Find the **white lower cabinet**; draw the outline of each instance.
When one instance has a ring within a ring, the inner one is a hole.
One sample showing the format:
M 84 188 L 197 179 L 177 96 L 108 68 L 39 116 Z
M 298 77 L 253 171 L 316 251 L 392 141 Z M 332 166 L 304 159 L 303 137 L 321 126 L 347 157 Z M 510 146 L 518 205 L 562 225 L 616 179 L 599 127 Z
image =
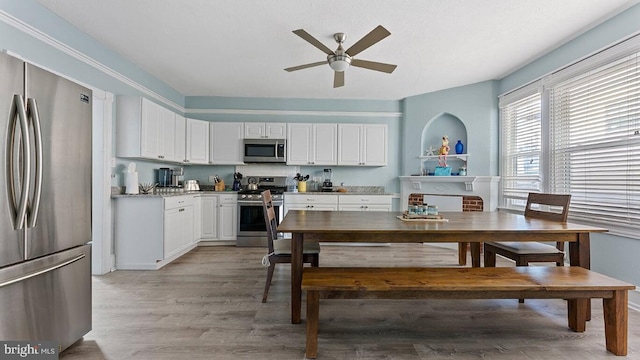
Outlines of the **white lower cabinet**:
M 114 200 L 115 226 L 115 244 L 116 268 L 123 270 L 157 270 L 190 250 L 197 245 L 194 235 L 194 195 L 185 195 L 184 196 L 162 197 L 122 197 Z
M 309 195 L 302 193 L 286 193 L 284 197 L 284 215 L 290 210 L 299 210 L 322 211 L 334 211 L 338 210 L 338 195 Z
M 339 195 L 339 211 L 392 211 L 392 201 L 391 196 L 387 195 Z
M 232 241 L 235 242 L 237 235 L 237 193 L 230 193 L 228 194 L 206 194 L 201 196 L 202 207 L 201 228 L 202 229 L 200 240 L 207 242 L 208 245 L 215 245 L 216 243 L 227 244 Z

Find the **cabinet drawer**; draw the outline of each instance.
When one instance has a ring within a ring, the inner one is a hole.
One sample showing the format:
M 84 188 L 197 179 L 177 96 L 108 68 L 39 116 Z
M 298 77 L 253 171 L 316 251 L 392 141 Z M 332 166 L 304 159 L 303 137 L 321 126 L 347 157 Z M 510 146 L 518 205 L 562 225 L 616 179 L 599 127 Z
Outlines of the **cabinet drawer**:
M 164 209 L 166 210 L 187 206 L 192 206 L 193 204 L 193 196 L 174 196 L 172 197 L 168 197 L 164 198 Z
M 237 202 L 237 194 L 235 193 L 231 193 L 233 194 L 222 194 L 218 195 L 219 197 L 219 203 L 222 204 L 233 204 Z
M 286 194 L 285 197 L 285 203 L 290 204 L 327 204 L 338 205 L 338 195 L 290 195 Z
M 391 205 L 392 201 L 391 196 L 387 195 L 339 195 L 339 201 L 340 205 L 353 204 L 353 205 L 370 204 Z

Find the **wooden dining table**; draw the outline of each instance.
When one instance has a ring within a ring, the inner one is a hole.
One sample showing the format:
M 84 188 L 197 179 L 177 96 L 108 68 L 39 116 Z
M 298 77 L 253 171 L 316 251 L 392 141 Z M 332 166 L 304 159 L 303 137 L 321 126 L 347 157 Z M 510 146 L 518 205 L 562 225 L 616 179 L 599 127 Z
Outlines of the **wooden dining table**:
M 277 228 L 277 232 L 292 233 L 291 244 L 292 255 L 291 274 L 291 322 L 297 324 L 301 322 L 301 310 L 302 292 L 301 287 L 303 267 L 303 243 L 307 240 L 326 242 L 408 243 L 448 243 L 471 242 L 472 266 L 480 267 L 480 244 L 489 241 L 532 241 L 553 242 L 560 241 L 569 242 L 569 255 L 570 265 L 590 269 L 590 233 L 608 231 L 603 228 L 572 223 L 560 223 L 546 220 L 526 218 L 522 215 L 500 211 L 488 212 L 442 212 L 443 221 L 404 221 L 398 218 L 402 213 L 398 212 L 325 211 L 290 210 Z

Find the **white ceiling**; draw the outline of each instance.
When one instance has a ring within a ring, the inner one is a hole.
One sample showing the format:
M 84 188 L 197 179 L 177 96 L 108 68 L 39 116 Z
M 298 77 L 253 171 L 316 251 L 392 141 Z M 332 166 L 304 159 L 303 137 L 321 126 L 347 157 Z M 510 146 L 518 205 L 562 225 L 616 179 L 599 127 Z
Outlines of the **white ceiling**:
M 323 0 L 38 0 L 46 7 L 120 55 L 129 60 L 184 95 L 247 97 L 383 99 L 395 100 L 410 96 L 503 77 L 513 71 L 638 2 L 626 0 L 354 0 L 345 1 Z M 345 73 L 345 87 L 333 89 L 333 71 L 326 65 L 288 73 L 283 68 L 325 60 L 327 55 L 291 32 L 301 27 L 333 50 L 338 46 L 332 38 L 335 32 L 346 32 L 345 49 L 380 24 L 388 29 L 392 35 L 359 54 L 355 58 L 399 65 L 393 74 L 389 74 L 353 67 Z

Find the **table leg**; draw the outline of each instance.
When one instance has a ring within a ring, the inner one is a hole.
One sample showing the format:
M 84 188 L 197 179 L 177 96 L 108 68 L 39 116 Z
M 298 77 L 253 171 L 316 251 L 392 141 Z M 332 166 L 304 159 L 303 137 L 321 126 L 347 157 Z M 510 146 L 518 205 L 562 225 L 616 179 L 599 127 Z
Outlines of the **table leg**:
M 298 325 L 301 321 L 301 301 L 302 293 L 301 288 L 303 265 L 303 233 L 293 233 L 291 243 L 291 322 Z
M 460 266 L 462 266 L 466 265 L 467 261 L 467 255 L 468 243 L 466 242 L 462 242 L 458 243 L 458 253 L 459 259 L 458 261 Z
M 587 269 L 590 269 L 590 237 L 589 233 L 578 233 L 578 241 L 574 242 L 569 242 L 569 258 L 571 266 L 580 266 Z M 591 320 L 591 299 L 587 303 L 586 312 L 587 310 L 586 317 L 587 321 Z
M 480 267 L 480 253 L 481 243 L 479 242 L 471 242 L 471 251 L 472 267 Z

